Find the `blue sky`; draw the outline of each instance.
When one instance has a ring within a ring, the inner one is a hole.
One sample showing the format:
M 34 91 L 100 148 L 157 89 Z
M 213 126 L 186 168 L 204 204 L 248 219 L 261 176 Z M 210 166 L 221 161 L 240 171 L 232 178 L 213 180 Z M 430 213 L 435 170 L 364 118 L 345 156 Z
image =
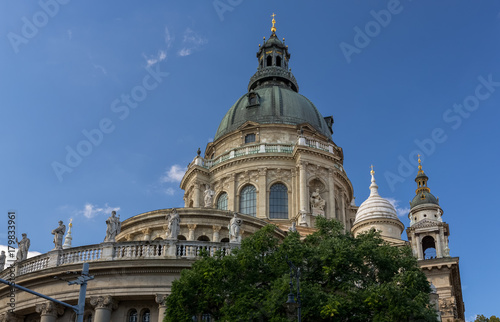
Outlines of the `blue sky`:
M 34 251 L 45 252 L 53 248 L 51 231 L 59 221 L 73 219 L 73 245 L 97 244 L 105 238 L 105 219 L 114 208 L 124 219 L 147 211 L 184 205 L 178 182 L 184 168 L 213 137 L 224 114 L 246 90 L 247 85 L 257 66 L 256 52 L 263 36 L 270 37 L 271 13 L 276 12 L 277 36 L 284 37 L 291 53 L 290 65 L 300 87 L 300 92 L 314 102 L 324 116 L 331 115 L 335 118 L 333 141 L 344 149 L 345 167 L 354 187 L 357 205 L 369 196 L 369 166 L 374 163 L 380 195 L 395 200 L 403 222 L 407 225 L 408 202 L 415 195 L 416 155 L 420 151 L 432 194 L 438 196 L 451 231 L 450 246 L 452 256 L 459 256 L 466 316 L 499 314 L 497 292 L 500 288 L 497 228 L 500 223 L 497 207 L 500 177 L 496 162 L 500 157 L 499 147 L 500 65 L 499 61 L 500 3 L 493 1 L 317 1 L 313 4 L 295 1 L 151 1 L 146 4 L 134 1 L 58 1 L 36 2 L 1 1 L 0 6 L 0 120 L 0 206 L 6 226 L 7 210 L 18 211 L 17 233 L 27 232 Z M 6 232 L 0 232 L 0 244 L 6 245 Z M 78 149 L 84 156 L 67 156 Z

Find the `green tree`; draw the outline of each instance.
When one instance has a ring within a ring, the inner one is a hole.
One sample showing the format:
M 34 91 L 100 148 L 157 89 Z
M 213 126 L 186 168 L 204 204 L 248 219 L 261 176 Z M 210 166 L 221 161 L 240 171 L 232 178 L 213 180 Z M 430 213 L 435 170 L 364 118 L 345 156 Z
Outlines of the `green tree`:
M 288 321 L 287 312 L 284 304 L 290 291 L 289 284 L 290 280 L 289 269 L 286 258 L 293 262 L 301 270 L 300 285 L 303 321 L 436 321 L 436 316 L 429 303 L 430 288 L 425 275 L 420 271 L 409 247 L 392 247 L 385 243 L 375 231 L 363 234 L 355 238 L 350 233 L 344 233 L 342 225 L 337 221 L 318 218 L 316 232 L 301 241 L 299 233 L 290 233 L 282 242 L 274 236 L 274 226 L 267 226 L 242 242 L 241 247 L 230 256 L 217 255 L 211 258 L 206 254 L 192 265 L 192 269 L 182 271 L 180 279 L 173 282 L 171 295 L 167 299 L 167 313 L 165 321 L 192 321 L 192 317 L 209 313 L 215 321 Z
M 475 322 L 500 322 L 500 318 L 499 318 L 495 316 L 494 315 L 489 318 L 488 318 L 483 315 L 478 315 L 474 321 Z

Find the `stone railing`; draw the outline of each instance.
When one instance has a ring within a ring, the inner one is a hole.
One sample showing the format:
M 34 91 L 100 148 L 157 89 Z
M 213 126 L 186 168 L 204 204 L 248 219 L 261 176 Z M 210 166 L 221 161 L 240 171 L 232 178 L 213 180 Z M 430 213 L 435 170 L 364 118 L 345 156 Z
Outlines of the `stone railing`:
M 47 253 L 30 258 L 14 265 L 15 273 L 16 276 L 22 275 L 53 267 L 76 263 L 106 261 L 131 260 L 155 258 L 159 259 L 164 258 L 181 258 L 194 259 L 200 256 L 205 251 L 209 256 L 213 256 L 219 251 L 224 255 L 231 255 L 231 250 L 239 246 L 239 244 L 212 242 L 196 241 L 174 240 L 162 240 L 160 241 L 138 241 L 110 243 L 103 243 L 59 250 L 54 250 Z M 4 271 L 0 272 L 0 278 L 5 278 L 11 273 L 7 267 Z
M 292 154 L 294 146 L 293 144 L 268 144 L 265 143 L 261 144 L 249 145 L 237 148 L 223 154 L 213 159 L 205 159 L 199 158 L 195 159 L 194 164 L 202 166 L 208 169 L 228 160 L 238 157 L 262 153 L 279 153 Z

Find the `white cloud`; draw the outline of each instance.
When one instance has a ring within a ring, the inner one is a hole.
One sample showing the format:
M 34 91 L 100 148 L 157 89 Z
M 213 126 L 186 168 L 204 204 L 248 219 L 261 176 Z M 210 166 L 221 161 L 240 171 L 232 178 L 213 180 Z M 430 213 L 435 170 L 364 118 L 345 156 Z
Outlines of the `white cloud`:
M 409 207 L 399 207 L 399 201 L 393 198 L 386 198 L 394 207 L 396 210 L 398 217 L 407 217 L 408 214 L 410 209 Z
M 147 57 L 144 53 L 143 55 L 146 60 L 147 66 L 149 67 L 157 63 L 164 61 L 167 57 L 166 52 L 162 50 L 159 50 L 157 54 Z
M 168 169 L 166 170 L 164 175 L 160 178 L 161 183 L 172 182 L 180 182 L 182 179 L 187 169 L 188 168 L 184 168 L 179 165 L 173 165 Z
M 121 207 L 111 207 L 106 204 L 102 207 L 97 206 L 90 203 L 86 203 L 83 210 L 79 210 L 76 214 L 82 215 L 87 218 L 90 219 L 98 215 L 108 215 L 113 211 L 119 211 Z
M 170 33 L 168 28 L 166 26 L 165 29 L 165 37 L 164 35 L 165 42 L 167 45 L 167 50 L 172 45 L 174 38 Z
M 165 194 L 169 196 L 173 196 L 175 194 L 175 190 L 172 188 L 170 187 L 165 190 Z
M 192 52 L 191 50 L 187 48 L 184 48 L 178 51 L 178 55 L 182 57 L 190 55 Z
M 93 64 L 93 66 L 94 68 L 99 70 L 105 75 L 107 75 L 107 71 L 106 70 L 103 66 L 95 64 Z
M 183 37 L 183 42 L 182 40 L 183 47 L 182 49 L 178 51 L 178 55 L 182 57 L 190 55 L 196 50 L 197 50 L 208 42 L 209 41 L 205 38 L 201 36 L 191 29 L 187 28 L 184 32 Z

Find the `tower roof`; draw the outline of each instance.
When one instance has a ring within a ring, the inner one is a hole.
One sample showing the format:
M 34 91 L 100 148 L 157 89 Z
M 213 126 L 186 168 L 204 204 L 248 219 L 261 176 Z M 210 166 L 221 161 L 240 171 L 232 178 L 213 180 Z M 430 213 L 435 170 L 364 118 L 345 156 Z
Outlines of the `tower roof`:
M 432 194 L 431 195 L 430 189 L 427 185 L 428 177 L 423 171 L 421 162 L 420 155 L 418 155 L 418 161 L 419 163 L 418 168 L 418 172 L 415 181 L 417 184 L 416 195 L 410 203 L 410 209 L 418 205 L 425 204 L 434 204 L 438 205 L 439 203 L 437 198 Z
M 399 221 L 399 218 L 397 217 L 397 213 L 394 207 L 388 200 L 381 197 L 378 192 L 378 186 L 376 183 L 374 175 L 375 173 L 372 165 L 371 176 L 370 195 L 361 205 L 358 209 L 355 220 L 354 225 L 355 225 L 361 222 L 366 221 L 373 219 L 391 219 Z
M 271 36 L 260 45 L 257 53 L 258 65 L 257 71 L 250 79 L 247 93 L 241 96 L 235 104 L 231 107 L 222 120 L 214 138 L 216 140 L 226 134 L 235 131 L 243 124 L 248 121 L 264 124 L 284 124 L 297 125 L 308 123 L 321 134 L 329 138 L 332 134 L 331 123 L 326 121 L 311 101 L 298 93 L 299 88 L 296 80 L 288 66 L 290 57 L 284 38 L 282 42 L 276 35 L 276 22 L 273 14 Z

